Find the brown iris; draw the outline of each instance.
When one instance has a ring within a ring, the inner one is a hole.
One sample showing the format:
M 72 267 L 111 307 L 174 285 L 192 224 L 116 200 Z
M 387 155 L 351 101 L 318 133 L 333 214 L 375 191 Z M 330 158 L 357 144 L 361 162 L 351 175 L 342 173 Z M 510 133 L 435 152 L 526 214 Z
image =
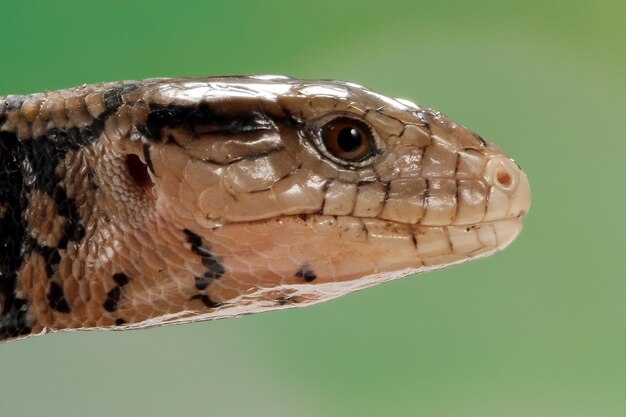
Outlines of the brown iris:
M 327 150 L 332 154 L 338 158 L 349 161 L 358 161 L 370 155 L 373 150 L 373 139 L 369 128 L 363 123 L 357 120 L 346 117 L 343 117 L 332 120 L 322 127 L 322 139 Z

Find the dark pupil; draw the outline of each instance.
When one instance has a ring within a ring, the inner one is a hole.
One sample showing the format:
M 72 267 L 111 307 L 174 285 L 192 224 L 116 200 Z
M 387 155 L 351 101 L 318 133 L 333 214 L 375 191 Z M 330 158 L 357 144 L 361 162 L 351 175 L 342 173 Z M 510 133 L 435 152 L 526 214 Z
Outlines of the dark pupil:
M 340 149 L 345 152 L 352 152 L 359 148 L 362 142 L 362 138 L 360 133 L 357 129 L 349 127 L 345 127 L 339 131 L 337 138 L 337 144 Z

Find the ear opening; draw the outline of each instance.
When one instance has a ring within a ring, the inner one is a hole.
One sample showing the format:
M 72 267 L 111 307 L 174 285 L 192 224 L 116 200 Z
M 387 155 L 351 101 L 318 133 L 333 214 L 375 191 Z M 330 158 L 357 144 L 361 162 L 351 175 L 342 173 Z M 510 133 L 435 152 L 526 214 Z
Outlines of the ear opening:
M 138 187 L 143 189 L 152 187 L 154 184 L 148 172 L 148 167 L 137 155 L 133 154 L 128 154 L 126 157 L 126 164 L 128 172 L 133 181 Z

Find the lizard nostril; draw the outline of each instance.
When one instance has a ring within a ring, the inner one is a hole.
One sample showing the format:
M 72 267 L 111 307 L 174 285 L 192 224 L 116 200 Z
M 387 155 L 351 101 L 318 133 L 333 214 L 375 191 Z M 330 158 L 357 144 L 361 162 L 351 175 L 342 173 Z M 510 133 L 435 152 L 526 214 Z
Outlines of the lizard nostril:
M 520 172 L 513 161 L 506 157 L 502 156 L 493 156 L 487 164 L 485 174 L 485 179 L 490 183 L 501 190 L 509 194 L 516 190 L 520 181 Z
M 503 188 L 506 189 L 510 188 L 513 182 L 513 180 L 511 174 L 506 170 L 502 167 L 501 167 L 496 170 L 495 177 L 495 179 L 498 185 Z

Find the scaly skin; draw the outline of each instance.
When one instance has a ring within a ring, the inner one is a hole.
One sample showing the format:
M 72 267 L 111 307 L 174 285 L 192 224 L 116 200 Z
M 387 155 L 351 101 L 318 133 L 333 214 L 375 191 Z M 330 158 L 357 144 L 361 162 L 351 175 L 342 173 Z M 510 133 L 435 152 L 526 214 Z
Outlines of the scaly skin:
M 86 328 L 123 329 L 238 316 L 251 313 L 313 304 L 390 280 L 486 256 L 507 246 L 521 231 L 523 217 L 531 205 L 527 177 L 509 157 L 491 143 L 435 111 L 377 94 L 354 84 L 332 81 L 311 81 L 272 76 L 193 79 L 163 79 L 84 86 L 55 92 L 0 98 L 0 341 L 55 331 Z M 361 120 L 373 133 L 374 151 L 367 161 L 347 162 L 328 150 L 321 137 L 321 126 L 339 116 Z

